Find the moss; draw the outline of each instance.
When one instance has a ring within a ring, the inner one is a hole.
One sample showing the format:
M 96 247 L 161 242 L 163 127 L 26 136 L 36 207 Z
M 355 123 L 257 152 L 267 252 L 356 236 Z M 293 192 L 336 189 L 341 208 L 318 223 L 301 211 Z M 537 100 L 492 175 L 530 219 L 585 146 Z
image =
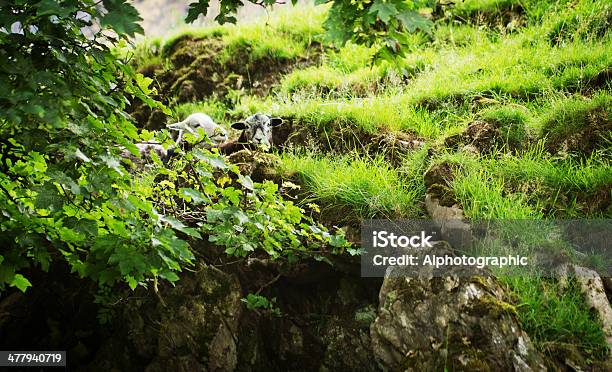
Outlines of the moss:
M 368 306 L 358 309 L 355 313 L 354 320 L 358 323 L 365 328 L 369 327 L 372 322 L 376 319 L 377 313 L 375 308 L 371 305 L 366 305 Z
M 516 315 L 517 311 L 516 307 L 505 301 L 497 299 L 496 297 L 489 294 L 485 294 L 474 307 L 475 312 L 482 315 L 489 314 L 497 318 L 498 318 L 504 315 Z

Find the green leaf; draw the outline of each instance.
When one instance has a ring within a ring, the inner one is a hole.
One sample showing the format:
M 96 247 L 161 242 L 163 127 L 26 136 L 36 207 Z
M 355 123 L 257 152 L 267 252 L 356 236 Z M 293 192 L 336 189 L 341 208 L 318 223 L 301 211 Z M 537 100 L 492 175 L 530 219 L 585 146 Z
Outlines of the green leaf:
M 52 211 L 56 211 L 61 209 L 63 205 L 64 201 L 63 197 L 60 193 L 55 185 L 51 183 L 46 183 L 35 191 L 39 192 L 38 193 L 35 200 L 35 204 L 36 208 L 41 209 L 47 209 Z
M 417 12 L 412 10 L 406 10 L 397 15 L 397 17 L 401 22 L 406 30 L 410 32 L 414 32 L 419 29 L 427 33 L 431 33 L 431 21 L 421 15 Z
M 128 275 L 126 278 L 125 278 L 131 290 L 133 290 L 137 287 L 138 283 L 138 281 L 133 277 Z
M 75 156 L 85 162 L 91 162 L 91 159 L 84 154 L 80 149 L 76 149 L 75 154 Z
M 194 189 L 190 188 L 181 188 L 180 190 L 180 194 L 185 200 L 189 202 L 193 202 L 196 205 L 208 202 L 208 199 L 200 192 Z
M 144 34 L 144 30 L 138 23 L 143 20 L 139 15 L 138 11 L 130 4 L 125 0 L 103 0 L 103 4 L 108 13 L 101 18 L 100 22 L 102 27 L 109 27 L 115 31 L 119 36 L 125 36 L 134 37 L 136 33 Z
M 348 248 L 347 251 L 351 256 L 361 255 L 365 253 L 366 252 L 365 249 L 360 247 L 361 248 Z
M 388 2 L 384 2 L 381 0 L 376 0 L 370 8 L 369 13 L 376 14 L 379 19 L 385 23 L 388 23 L 390 19 L 398 14 L 398 10 L 394 4 Z
M 160 220 L 167 223 L 174 229 L 184 233 L 185 234 L 189 236 L 201 239 L 201 236 L 199 232 L 193 228 L 190 228 L 185 225 L 174 217 L 166 216 L 162 216 Z
M 348 243 L 343 235 L 334 235 L 330 237 L 330 245 L 334 247 L 338 247 L 338 248 L 346 246 Z
M 239 175 L 238 178 L 239 178 L 239 182 L 247 189 L 251 191 L 255 190 L 254 189 L 254 184 L 251 178 L 247 175 L 248 176 Z
M 191 23 L 195 21 L 201 13 L 206 17 L 209 5 L 209 0 L 199 0 L 198 2 L 190 3 L 189 5 L 187 17 L 185 19 L 185 23 Z
M 19 274 L 15 274 L 15 275 L 12 280 L 9 284 L 12 287 L 17 287 L 20 291 L 25 292 L 27 288 L 32 286 L 28 279 L 26 279 L 23 275 Z
M 225 161 L 221 156 L 213 154 L 209 152 L 205 152 L 198 150 L 194 150 L 193 153 L 198 159 L 204 161 L 213 167 L 224 170 L 229 168 Z
M 175 282 L 179 280 L 179 277 L 175 272 L 171 271 L 165 270 L 161 272 L 160 271 L 159 276 L 163 279 L 167 280 L 170 282 Z

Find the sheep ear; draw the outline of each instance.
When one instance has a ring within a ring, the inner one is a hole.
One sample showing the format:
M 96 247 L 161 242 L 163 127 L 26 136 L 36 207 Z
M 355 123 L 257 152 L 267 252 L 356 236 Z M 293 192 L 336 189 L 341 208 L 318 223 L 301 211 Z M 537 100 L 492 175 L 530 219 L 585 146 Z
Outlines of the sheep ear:
M 239 130 L 243 130 L 248 128 L 248 125 L 244 122 L 236 122 L 232 124 L 231 123 L 231 128 Z
M 271 118 L 270 121 L 270 125 L 273 127 L 279 126 L 283 123 L 283 119 L 279 118 Z

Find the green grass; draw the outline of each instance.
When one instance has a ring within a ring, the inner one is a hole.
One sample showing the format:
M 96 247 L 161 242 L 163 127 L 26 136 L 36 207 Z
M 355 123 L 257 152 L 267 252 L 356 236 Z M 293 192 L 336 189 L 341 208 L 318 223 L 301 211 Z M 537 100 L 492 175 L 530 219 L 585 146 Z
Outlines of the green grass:
M 177 115 L 179 120 L 183 120 L 192 113 L 199 112 L 205 113 L 211 117 L 216 123 L 221 124 L 227 119 L 227 113 L 228 109 L 223 103 L 213 99 L 203 102 L 196 102 L 184 103 L 174 107 L 174 110 Z
M 512 148 L 519 148 L 528 140 L 527 136 L 526 125 L 529 119 L 528 110 L 524 107 L 517 105 L 508 105 L 504 106 L 495 106 L 484 109 L 477 114 L 479 118 L 494 125 L 503 137 L 504 143 L 509 145 Z
M 556 44 L 564 44 L 576 40 L 589 40 L 591 41 L 603 38 L 609 31 L 612 26 L 612 5 L 610 2 L 594 0 L 584 0 L 578 2 L 573 6 L 568 6 L 561 8 L 556 16 L 550 18 L 545 26 L 547 30 L 547 36 L 551 43 Z
M 532 180 L 537 181 L 544 185 L 572 192 L 584 192 L 593 191 L 607 185 L 612 185 L 612 164 L 604 160 L 593 158 L 582 161 L 574 160 L 557 160 L 540 151 L 532 151 L 518 156 L 506 156 L 494 159 L 488 159 L 483 163 L 497 175 L 504 178 L 516 187 Z
M 528 204 L 527 196 L 521 193 L 515 192 L 508 192 L 504 180 L 493 176 L 485 170 L 470 170 L 464 174 L 459 175 L 452 183 L 452 189 L 457 199 L 463 208 L 466 216 L 471 218 L 486 219 L 535 219 L 543 217 L 542 213 L 538 210 L 537 206 L 533 207 Z
M 612 165 L 609 161 L 599 158 L 592 158 L 585 160 L 557 159 L 543 151 L 541 147 L 518 154 L 501 154 L 495 153 L 479 158 L 460 153 L 442 155 L 436 161 L 448 161 L 458 165 L 459 170 L 451 185 L 458 201 L 465 210 L 467 216 L 473 218 L 505 218 L 510 219 L 608 217 L 612 216 L 612 210 L 584 212 L 593 204 L 588 195 L 597 195 L 598 191 L 611 189 L 612 181 Z
M 539 119 L 539 125 L 541 129 L 541 135 L 554 147 L 558 147 L 558 144 L 578 136 L 578 140 L 585 136 L 580 133 L 598 131 L 598 135 L 593 140 L 598 147 L 603 147 L 609 150 L 612 146 L 612 95 L 601 92 L 589 99 L 578 97 L 572 97 L 560 100 L 554 103 L 551 109 Z M 587 143 L 578 143 L 575 147 L 586 147 Z
M 421 211 L 420 203 L 423 199 L 424 190 L 410 187 L 403 183 L 400 173 L 393 169 L 381 158 L 370 159 L 345 157 L 332 159 L 311 154 L 283 154 L 281 170 L 287 173 L 296 173 L 304 185 L 305 191 L 309 197 L 305 200 L 318 202 L 322 207 L 322 212 L 345 222 L 371 218 L 403 218 L 420 216 Z
M 217 62 L 224 64 L 231 61 L 235 63 L 256 63 L 267 59 L 280 60 L 302 57 L 309 53 L 309 46 L 315 42 L 320 41 L 323 33 L 322 22 L 326 13 L 325 7 L 299 6 L 293 9 L 278 11 L 271 16 L 267 23 L 257 22 L 247 22 L 236 25 L 231 25 L 200 27 L 184 26 L 171 35 L 164 38 L 145 39 L 132 51 L 136 65 L 142 67 L 153 65 L 163 65 L 168 68 L 167 62 L 179 42 L 189 39 L 194 40 L 215 39 L 222 48 L 220 53 L 215 56 Z M 236 57 L 240 57 L 240 61 L 234 61 Z
M 290 100 L 278 101 L 267 99 L 262 101 L 255 98 L 245 98 L 234 110 L 233 115 L 241 116 L 258 111 L 269 112 L 275 115 L 293 119 L 317 135 L 337 129 L 352 130 L 372 135 L 388 132 L 409 132 L 425 138 L 435 139 L 440 137 L 448 131 L 455 131 L 460 127 L 465 126 L 465 116 L 469 114 L 467 106 L 457 107 L 449 107 L 433 112 L 423 107 L 407 104 L 402 95 L 393 95 L 337 100 L 329 100 L 310 94 L 306 97 L 296 94 Z
M 296 118 L 308 125 L 313 123 L 316 130 L 321 123 L 349 123 L 370 133 L 382 130 L 397 130 L 412 131 L 424 137 L 435 138 L 452 128 L 465 125 L 471 114 L 466 112 L 466 106 L 476 97 L 492 97 L 500 101 L 527 105 L 544 97 L 555 97 L 586 88 L 589 81 L 599 73 L 612 67 L 612 43 L 606 41 L 595 45 L 581 41 L 562 48 L 555 48 L 546 43 L 529 44 L 524 38 L 516 37 L 497 43 L 487 43 L 466 48 L 440 51 L 428 49 L 409 57 L 416 75 L 404 83 L 384 84 L 385 76 L 392 76 L 389 68 L 358 69 L 347 74 L 326 66 L 296 71 L 285 77 L 277 99 L 263 102 L 256 107 L 279 115 Z M 444 119 L 450 116 L 457 118 L 450 123 Z
M 452 9 L 453 13 L 467 15 L 477 12 L 501 12 L 513 6 L 522 5 L 523 1 L 511 0 L 464 0 L 456 3 L 456 4 Z
M 442 24 L 437 27 L 435 31 L 435 35 L 433 44 L 437 46 L 446 48 L 451 47 L 455 48 L 466 47 L 473 45 L 478 45 L 490 41 L 490 32 L 486 29 L 475 28 L 469 25 L 459 24 Z
M 559 284 L 555 280 L 533 277 L 524 277 L 517 276 L 501 278 L 509 287 L 518 300 L 517 311 L 520 322 L 540 350 L 550 352 L 555 345 L 564 344 L 574 345 L 583 353 L 593 358 L 606 358 L 606 341 L 599 321 L 592 317 L 579 289 L 573 281 L 569 279 L 567 288 L 561 289 Z

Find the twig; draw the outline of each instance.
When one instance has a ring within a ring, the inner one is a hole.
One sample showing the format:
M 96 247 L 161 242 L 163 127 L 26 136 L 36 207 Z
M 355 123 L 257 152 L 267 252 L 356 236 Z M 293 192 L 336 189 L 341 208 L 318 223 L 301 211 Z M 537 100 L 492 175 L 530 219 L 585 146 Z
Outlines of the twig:
M 255 292 L 255 295 L 259 295 L 260 294 L 262 290 L 271 285 L 275 283 L 280 278 L 281 274 L 279 273 L 277 276 L 267 283 L 265 284 L 261 287 Z
M 153 285 L 154 291 L 160 302 L 165 309 L 167 306 L 165 302 L 161 296 L 158 289 L 158 281 L 157 276 L 155 276 Z

